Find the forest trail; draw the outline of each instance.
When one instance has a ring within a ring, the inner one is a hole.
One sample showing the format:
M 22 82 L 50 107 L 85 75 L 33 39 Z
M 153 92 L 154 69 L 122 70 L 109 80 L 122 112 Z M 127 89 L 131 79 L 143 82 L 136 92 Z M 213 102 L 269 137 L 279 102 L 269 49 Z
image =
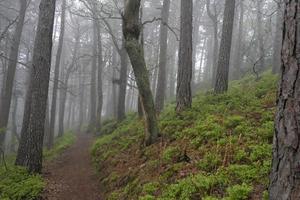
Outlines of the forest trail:
M 50 163 L 46 163 L 44 170 L 44 176 L 46 180 L 47 184 L 43 197 L 44 200 L 84 200 L 82 199 L 91 200 L 100 200 L 99 187 L 96 174 L 93 168 L 90 154 L 89 149 L 93 139 L 92 136 L 80 134 L 77 138 L 76 142 L 56 159 Z

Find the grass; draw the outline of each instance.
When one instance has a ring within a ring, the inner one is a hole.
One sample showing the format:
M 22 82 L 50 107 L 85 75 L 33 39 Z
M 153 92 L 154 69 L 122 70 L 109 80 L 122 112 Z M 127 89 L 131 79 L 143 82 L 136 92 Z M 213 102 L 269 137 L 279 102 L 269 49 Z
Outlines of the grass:
M 8 169 L 7 170 L 1 161 L 0 164 L 0 200 L 33 200 L 37 199 L 45 187 L 45 183 L 41 175 L 29 174 L 26 169 L 22 167 L 18 167 L 14 165 L 15 155 L 8 155 L 6 159 Z M 75 135 L 69 132 L 62 137 L 56 140 L 53 149 L 44 151 L 44 159 L 48 160 L 52 160 L 65 150 L 68 147 L 74 143 L 75 139 Z
M 254 77 L 249 76 L 241 80 L 231 82 L 228 94 L 216 95 L 210 92 L 201 92 L 194 97 L 192 108 L 180 114 L 174 113 L 174 104 L 169 104 L 159 118 L 159 125 L 162 136 L 156 144 L 146 148 L 142 147 L 143 133 L 143 122 L 137 116 L 132 114 L 125 120 L 116 126 L 113 122 L 108 123 L 109 127 L 104 127 L 106 134 L 97 139 L 92 149 L 92 153 L 95 165 L 99 172 L 100 178 L 105 190 L 103 195 L 107 199 L 138 199 L 145 200 L 156 199 L 165 200 L 180 199 L 228 200 L 267 199 L 268 176 L 271 163 L 271 146 L 273 134 L 273 122 L 275 107 L 277 77 L 266 72 L 258 82 Z M 186 163 L 182 158 L 184 156 L 191 160 Z M 109 135 L 107 130 L 111 130 Z

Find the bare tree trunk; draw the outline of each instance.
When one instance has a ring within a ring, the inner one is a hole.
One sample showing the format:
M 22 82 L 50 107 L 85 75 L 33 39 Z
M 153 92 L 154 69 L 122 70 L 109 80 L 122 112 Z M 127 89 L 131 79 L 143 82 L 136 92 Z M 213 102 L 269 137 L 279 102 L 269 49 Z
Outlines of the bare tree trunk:
M 60 35 L 59 38 L 58 47 L 56 56 L 56 60 L 54 72 L 54 83 L 53 87 L 52 100 L 50 114 L 50 132 L 48 140 L 47 148 L 50 149 L 52 148 L 54 143 L 55 125 L 56 118 L 57 96 L 58 91 L 59 75 L 60 67 L 62 50 L 63 48 L 64 37 L 65 29 L 65 22 L 66 4 L 66 0 L 63 0 L 62 3 L 61 12 L 62 10 L 61 19 Z
M 241 74 L 242 56 L 242 50 L 244 31 L 244 0 L 240 0 L 239 4 L 240 10 L 239 9 L 240 14 L 239 19 L 239 23 L 238 34 L 236 44 L 236 54 L 234 58 L 234 66 L 233 78 L 235 79 L 239 79 Z
M 227 91 L 228 89 L 228 84 L 229 68 L 230 58 L 232 39 L 233 25 L 234 21 L 235 7 L 235 0 L 226 0 L 225 5 L 223 24 L 222 35 L 220 47 L 219 57 L 218 62 L 217 75 L 216 79 L 215 88 L 214 89 L 215 93 L 223 93 Z
M 125 47 L 125 42 L 123 38 L 122 44 L 123 42 L 122 47 L 120 53 L 121 66 L 120 71 L 119 85 L 118 102 L 117 117 L 119 121 L 122 121 L 125 117 L 125 104 L 127 88 L 127 78 L 128 62 L 127 53 Z
M 262 9 L 264 2 L 264 0 L 257 0 L 257 36 L 258 54 L 258 69 L 259 71 L 263 71 L 266 66 L 265 65 L 265 55 L 264 42 L 263 25 L 263 21 L 262 17 L 263 13 L 262 14 Z
M 11 48 L 10 49 L 7 73 L 5 77 L 6 79 L 4 84 L 5 88 L 1 95 L 2 99 L 0 102 L 0 149 L 4 143 L 5 137 L 6 128 L 8 123 L 9 115 L 11 104 L 12 95 L 14 82 L 17 63 L 18 59 L 19 49 L 22 33 L 25 17 L 27 6 L 27 0 L 19 0 L 20 7 L 18 20 L 14 34 L 12 40 Z
M 96 114 L 97 100 L 96 91 L 97 81 L 96 83 L 97 75 L 97 42 L 98 38 L 97 33 L 97 25 L 95 19 L 93 22 L 93 55 L 92 62 L 91 77 L 90 96 L 90 123 L 89 121 L 90 131 L 91 129 L 92 131 L 96 124 Z
M 212 72 L 212 85 L 215 83 L 217 70 L 218 58 L 219 45 L 218 36 L 218 18 L 216 12 L 214 15 L 211 11 L 210 6 L 210 0 L 207 0 L 206 5 L 208 15 L 211 20 L 213 24 L 213 40 L 214 38 L 213 47 L 213 57 L 212 63 L 213 61 Z
M 24 166 L 31 172 L 40 173 L 42 168 L 42 163 L 43 141 L 46 110 L 48 94 L 51 62 L 52 42 L 52 38 L 54 18 L 56 0 L 41 0 L 40 6 L 39 19 L 33 53 L 33 60 L 32 64 L 33 68 L 31 72 L 31 79 L 25 107 L 25 111 L 21 136 L 21 140 L 19 145 L 16 162 L 16 165 Z
M 167 76 L 166 72 L 167 58 L 168 38 L 168 27 L 165 25 L 169 23 L 168 22 L 170 9 L 170 0 L 164 0 L 163 3 L 162 14 L 161 12 L 162 19 L 160 27 L 160 45 L 159 66 L 158 80 L 157 84 L 156 95 L 155 101 L 156 105 L 156 110 L 157 112 L 161 112 L 164 107 L 165 96 L 166 92 L 166 82 Z
M 272 72 L 275 73 L 280 73 L 281 57 L 282 40 L 283 26 L 283 10 L 284 6 L 282 2 L 282 0 L 280 0 L 277 4 L 276 23 L 276 30 L 273 47 L 273 61 Z
M 102 116 L 103 98 L 102 80 L 103 64 L 102 47 L 102 39 L 101 34 L 100 25 L 97 21 L 97 26 L 98 44 L 98 98 L 97 115 L 96 126 L 98 131 L 102 130 L 101 129 L 101 121 Z
M 158 127 L 155 108 L 152 93 L 150 87 L 148 73 L 146 66 L 145 60 L 143 54 L 143 48 L 139 41 L 140 31 L 141 31 L 139 15 L 140 4 L 140 0 L 128 0 L 125 6 L 125 10 L 123 18 L 123 30 L 125 41 L 126 39 L 125 46 L 127 51 L 130 58 L 140 95 L 144 113 L 145 121 L 145 135 L 146 133 L 145 144 L 150 145 L 154 143 L 158 136 Z
M 293 200 L 300 199 L 300 167 L 299 160 L 300 156 L 299 141 L 299 131 L 300 111 L 299 107 L 300 101 L 299 97 L 300 95 L 300 65 L 299 61 L 300 51 L 300 1 L 296 0 L 284 0 L 286 6 L 284 16 L 283 39 L 282 54 L 281 58 L 282 62 L 281 67 L 282 67 L 281 78 L 279 85 L 279 94 L 277 104 L 277 112 L 275 120 L 275 132 L 273 142 L 273 154 L 272 169 L 270 177 L 270 184 L 269 188 L 270 200 Z
M 177 80 L 176 109 L 177 112 L 180 112 L 187 108 L 190 108 L 192 103 L 191 83 L 192 79 L 192 50 L 193 52 L 192 45 L 192 35 L 193 31 L 192 29 L 193 21 L 192 17 L 193 9 L 193 0 L 181 0 L 181 20 L 180 33 L 179 56 L 178 54 L 179 60 Z

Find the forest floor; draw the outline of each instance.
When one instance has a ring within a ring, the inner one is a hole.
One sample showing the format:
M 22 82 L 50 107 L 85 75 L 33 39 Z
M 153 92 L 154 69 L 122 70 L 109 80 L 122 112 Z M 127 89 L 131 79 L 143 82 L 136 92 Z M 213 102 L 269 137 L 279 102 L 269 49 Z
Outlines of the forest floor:
M 47 185 L 44 194 L 42 195 L 44 200 L 80 200 L 84 199 L 93 200 L 100 200 L 99 187 L 96 174 L 92 164 L 91 156 L 89 152 L 89 148 L 93 140 L 92 136 L 80 134 L 77 138 L 76 142 L 69 148 L 64 151 L 59 157 L 52 161 L 46 164 L 44 170 L 43 175 L 45 178 Z

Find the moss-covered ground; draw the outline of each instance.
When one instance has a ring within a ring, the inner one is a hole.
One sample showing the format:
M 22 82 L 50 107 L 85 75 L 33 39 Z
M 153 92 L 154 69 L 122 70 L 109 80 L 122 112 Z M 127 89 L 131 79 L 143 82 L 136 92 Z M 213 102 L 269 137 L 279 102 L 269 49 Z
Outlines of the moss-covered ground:
M 156 199 L 167 200 L 177 199 L 182 200 L 194 199 L 213 200 L 221 199 L 228 200 L 267 199 L 268 176 L 271 163 L 272 142 L 275 107 L 277 77 L 266 72 L 259 81 L 249 76 L 241 80 L 231 82 L 228 94 L 216 95 L 210 92 L 201 92 L 194 97 L 192 108 L 180 114 L 175 113 L 173 104 L 168 105 L 164 112 L 159 116 L 159 123 L 161 136 L 156 144 L 143 148 L 143 122 L 134 114 L 129 115 L 122 123 L 118 124 L 113 121 L 109 121 L 104 124 L 104 135 L 98 138 L 92 149 L 93 159 L 101 180 L 104 199 L 115 200 L 129 199 L 148 200 Z
M 38 199 L 45 186 L 45 183 L 41 175 L 29 174 L 25 168 L 19 167 L 14 166 L 15 155 L 10 155 L 5 158 L 6 168 L 2 159 L 0 162 L 0 200 L 33 200 Z M 44 159 L 48 160 L 52 160 L 61 153 L 65 149 L 74 143 L 75 139 L 75 135 L 70 132 L 63 135 L 64 136 L 56 140 L 53 149 L 44 151 Z

